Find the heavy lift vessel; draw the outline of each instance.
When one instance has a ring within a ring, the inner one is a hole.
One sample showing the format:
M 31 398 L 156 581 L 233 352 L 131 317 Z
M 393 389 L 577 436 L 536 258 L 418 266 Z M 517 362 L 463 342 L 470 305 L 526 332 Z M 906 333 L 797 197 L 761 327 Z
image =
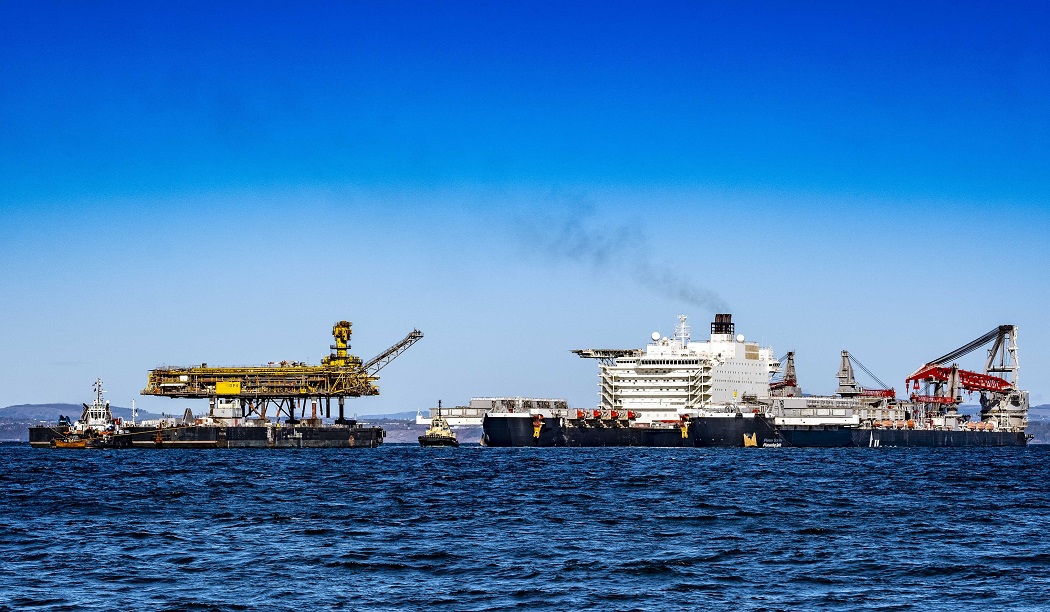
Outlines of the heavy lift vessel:
M 915 392 L 909 400 L 902 400 L 848 352 L 843 350 L 837 396 L 803 396 L 795 371 L 793 352 L 777 360 L 769 350 L 736 335 L 730 314 L 716 314 L 709 342 L 692 342 L 684 314 L 671 339 L 654 332 L 646 349 L 581 349 L 572 352 L 599 361 L 600 405 L 596 410 L 533 407 L 526 411 L 492 410 L 484 415 L 485 442 L 491 446 L 788 446 L 836 447 L 867 446 L 1020 446 L 1027 444 L 1028 395 L 1017 384 L 1017 327 L 1005 324 L 952 352 L 928 362 L 906 379 Z M 953 361 L 992 342 L 983 374 L 960 369 Z M 959 413 L 963 391 L 980 393 L 981 412 L 978 420 Z M 854 365 L 868 373 L 882 388 L 867 388 L 856 383 Z
M 349 353 L 352 323 L 340 320 L 333 328 L 334 343 L 330 355 L 323 358 L 320 365 L 284 361 L 260 366 L 234 367 L 210 367 L 204 362 L 200 366 L 159 368 L 149 371 L 147 384 L 141 394 L 186 399 L 208 399 L 210 410 L 207 416 L 195 418 L 190 414 L 170 426 L 133 427 L 128 430 L 132 447 L 375 447 L 382 443 L 385 433 L 380 427 L 366 426 L 345 417 L 344 398 L 379 395 L 377 372 L 424 336 L 417 328 L 400 341 L 367 362 Z M 324 416 L 331 418 L 331 401 L 334 397 L 338 402 L 338 416 L 333 424 L 326 424 L 318 414 L 318 406 L 323 406 Z M 274 407 L 274 421 L 267 414 Z M 311 407 L 310 416 L 306 415 L 307 406 Z

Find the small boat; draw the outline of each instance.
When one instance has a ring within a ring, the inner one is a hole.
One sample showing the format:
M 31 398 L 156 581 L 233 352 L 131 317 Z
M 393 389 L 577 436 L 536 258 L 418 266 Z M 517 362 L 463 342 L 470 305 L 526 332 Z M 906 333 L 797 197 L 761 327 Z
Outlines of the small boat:
M 52 448 L 60 448 L 64 449 L 69 448 L 73 448 L 78 449 L 87 448 L 87 440 L 78 436 L 74 435 L 64 438 L 56 438 L 51 440 L 51 444 Z
M 422 447 L 459 447 L 459 441 L 445 419 L 441 417 L 441 403 L 439 399 L 437 416 L 433 418 L 431 426 L 423 435 L 418 437 L 418 441 Z
M 70 434 L 65 437 L 57 437 L 51 440 L 51 448 L 75 449 L 96 448 L 119 448 L 120 446 L 117 437 L 108 433 L 109 432 L 93 435 L 89 429 L 84 435 L 78 434 Z

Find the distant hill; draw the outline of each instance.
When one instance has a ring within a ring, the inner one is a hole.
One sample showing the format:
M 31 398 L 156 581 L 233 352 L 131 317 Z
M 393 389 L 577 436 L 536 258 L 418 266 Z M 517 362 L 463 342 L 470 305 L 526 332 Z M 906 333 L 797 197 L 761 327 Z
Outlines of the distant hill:
M 80 404 L 55 403 L 53 404 L 25 404 L 8 406 L 0 409 L 0 419 L 23 421 L 57 421 L 60 415 L 68 416 L 73 420 L 79 419 L 84 407 Z M 130 419 L 133 411 L 129 408 L 111 406 L 111 411 L 114 416 L 125 419 Z M 160 415 L 139 410 L 138 420 L 160 418 Z
M 1050 404 L 1044 404 L 1029 407 L 1029 420 L 1050 420 Z M 976 404 L 962 404 L 959 408 L 960 413 L 969 415 L 973 417 L 979 416 L 980 412 L 980 406 Z
M 1037 444 L 1050 444 L 1050 420 L 1030 420 L 1029 425 L 1026 432 L 1034 436 L 1032 443 Z
M 359 414 L 358 419 L 379 419 L 402 420 L 415 420 L 417 413 L 416 411 L 404 411 L 404 412 L 381 414 Z M 426 411 L 424 411 L 424 416 L 426 416 Z
M 414 424 L 415 413 L 413 411 L 411 420 L 405 419 L 379 419 L 369 418 L 368 423 L 381 426 L 386 432 L 385 443 L 400 444 L 418 444 L 418 437 L 426 432 L 427 426 Z M 479 442 L 483 433 L 482 426 L 457 426 L 452 428 L 461 444 L 475 444 Z
M 82 404 L 55 403 L 51 404 L 25 404 L 8 406 L 0 409 L 0 441 L 28 441 L 28 428 L 42 421 L 52 423 L 56 423 L 60 415 L 68 416 L 73 420 L 79 419 L 83 411 Z M 111 406 L 111 412 L 115 417 L 130 420 L 132 410 L 128 408 Z M 160 415 L 140 410 L 138 416 L 139 420 L 160 418 Z

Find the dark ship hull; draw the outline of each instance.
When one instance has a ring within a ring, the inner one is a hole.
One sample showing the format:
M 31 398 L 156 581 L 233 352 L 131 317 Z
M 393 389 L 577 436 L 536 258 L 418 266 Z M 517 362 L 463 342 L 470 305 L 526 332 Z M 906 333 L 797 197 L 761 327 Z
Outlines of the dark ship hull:
M 29 427 L 29 442 L 32 447 L 41 448 L 130 448 L 132 444 L 131 437 L 127 435 L 102 435 L 84 434 L 72 435 L 69 427 L 65 426 L 56 427 L 44 426 Z M 84 444 L 77 444 L 81 440 Z
M 734 447 L 757 446 L 772 446 L 777 437 L 777 433 L 771 422 L 763 416 L 752 413 L 736 413 L 719 416 L 693 417 L 689 422 L 690 437 L 696 447 Z
M 386 433 L 382 428 L 352 424 L 348 426 L 307 426 L 301 425 L 274 427 L 244 426 L 240 427 L 230 427 L 199 425 L 171 428 L 153 429 L 147 432 L 133 434 L 132 446 L 136 448 L 358 448 L 375 448 L 383 442 Z
M 978 431 L 962 430 L 876 429 L 832 426 L 817 428 L 780 428 L 770 419 L 758 414 L 695 417 L 690 419 L 685 437 L 679 428 L 661 429 L 632 426 L 577 426 L 563 419 L 552 418 L 543 420 L 537 437 L 533 420 L 527 417 L 486 416 L 483 422 L 486 445 L 496 447 L 596 447 L 627 446 L 654 447 L 806 447 L 834 448 L 851 447 L 992 447 L 1025 446 L 1030 438 L 1023 432 Z
M 204 425 L 177 426 L 160 428 L 150 427 L 129 427 L 126 432 L 110 436 L 106 448 L 375 448 L 383 442 L 386 432 L 380 427 L 358 425 L 351 421 L 349 426 L 310 426 L 302 425 L 274 427 L 250 426 L 228 427 Z M 65 438 L 65 431 L 49 427 L 34 427 L 29 429 L 31 446 L 47 448 L 52 446 L 52 440 Z
M 791 429 L 782 429 L 778 432 L 780 445 L 800 447 L 995 447 L 1026 446 L 1030 437 L 1023 432 L 978 431 L 962 430 L 902 429 L 830 428 L 823 430 Z
M 423 447 L 459 447 L 458 439 L 453 436 L 437 435 L 423 435 L 418 437 L 419 444 Z
M 494 417 L 487 414 L 483 421 L 484 445 L 496 447 L 523 447 L 527 446 L 550 447 L 602 447 L 611 446 L 656 447 L 683 447 L 694 446 L 686 431 L 684 436 L 681 428 L 657 428 L 616 425 L 612 422 L 597 423 L 589 425 L 575 425 L 564 419 L 546 419 L 541 424 L 537 435 L 533 420 L 527 415 Z
M 29 428 L 29 442 L 32 447 L 46 448 L 51 447 L 54 440 L 61 440 L 66 438 L 69 431 L 68 427 L 33 426 Z

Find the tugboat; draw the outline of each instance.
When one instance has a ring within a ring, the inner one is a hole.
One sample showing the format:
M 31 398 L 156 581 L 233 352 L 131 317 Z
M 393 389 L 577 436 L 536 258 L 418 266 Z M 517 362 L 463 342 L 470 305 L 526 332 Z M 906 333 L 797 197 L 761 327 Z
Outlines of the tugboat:
M 95 391 L 95 399 L 92 405 L 83 404 L 84 409 L 80 419 L 71 424 L 68 417 L 60 417 L 58 426 L 54 428 L 46 427 L 38 427 L 30 428 L 30 441 L 33 446 L 48 446 L 52 448 L 73 449 L 130 447 L 130 437 L 124 429 L 121 420 L 113 417 L 110 408 L 109 402 L 103 399 L 103 389 L 101 379 L 96 379 L 93 387 Z
M 422 447 L 459 447 L 458 440 L 445 419 L 441 415 L 441 402 L 439 399 L 437 416 L 433 420 L 431 426 L 424 435 L 418 437 L 418 441 Z

